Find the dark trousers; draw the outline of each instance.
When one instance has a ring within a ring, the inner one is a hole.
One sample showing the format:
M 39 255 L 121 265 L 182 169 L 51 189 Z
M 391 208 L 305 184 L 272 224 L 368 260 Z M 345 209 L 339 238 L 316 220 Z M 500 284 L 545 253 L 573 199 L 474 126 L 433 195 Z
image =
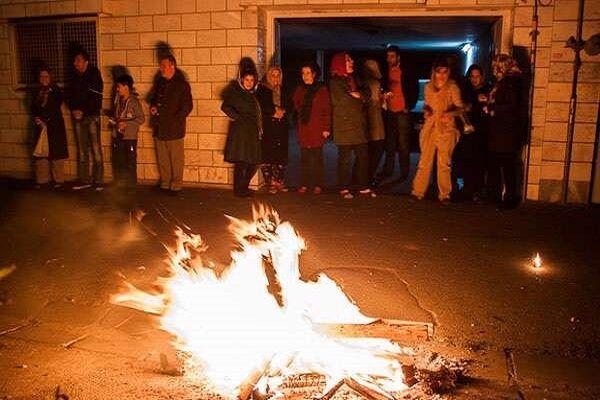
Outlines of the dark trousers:
M 135 187 L 137 180 L 137 140 L 129 140 L 114 138 L 112 144 L 112 151 L 113 173 L 115 182 L 118 186 L 131 187 Z
M 391 112 L 387 111 L 385 115 L 386 126 L 385 139 L 385 150 L 386 154 L 384 167 L 382 173 L 384 177 L 390 176 L 394 173 L 396 152 L 398 151 L 401 176 L 402 181 L 408 177 L 410 168 L 410 138 L 412 129 L 410 119 L 410 114 L 402 112 Z
M 301 148 L 301 186 L 308 187 L 312 187 L 316 186 L 323 187 L 323 158 L 322 147 L 316 147 L 314 148 Z
M 248 187 L 251 180 L 257 170 L 257 165 L 243 162 L 236 162 L 234 165 L 234 193 L 237 195 L 243 195 L 248 193 Z
M 460 193 L 466 198 L 472 198 L 474 194 L 482 192 L 485 185 L 485 179 L 487 152 L 485 138 L 478 131 L 467 135 L 462 135 L 453 153 L 453 186 L 459 178 L 463 180 L 464 185 Z M 455 186 L 452 192 L 457 193 Z
M 369 165 L 368 147 L 367 143 L 362 144 L 352 145 L 338 145 L 338 182 L 340 190 L 349 189 L 351 184 L 353 181 L 353 172 L 358 191 L 367 188 L 368 188 L 368 171 Z M 353 161 L 355 164 L 353 169 Z M 353 160 L 353 154 L 355 159 Z
M 368 178 L 370 182 L 374 181 L 380 161 L 385 151 L 386 144 L 385 140 L 378 140 L 374 141 L 369 141 L 368 144 L 369 168 L 368 169 Z
M 491 152 L 489 155 L 489 184 L 492 196 L 498 202 L 503 201 L 514 202 L 518 201 L 518 163 L 517 154 L 513 153 L 499 153 Z M 504 198 L 503 195 L 503 188 L 504 190 Z
M 78 177 L 80 182 L 88 184 L 93 183 L 99 185 L 103 184 L 103 159 L 100 129 L 100 116 L 87 116 L 80 120 L 73 120 L 73 126 L 75 135 L 77 140 L 78 154 Z M 89 166 L 90 160 L 90 150 L 93 158 L 93 174 L 90 178 Z

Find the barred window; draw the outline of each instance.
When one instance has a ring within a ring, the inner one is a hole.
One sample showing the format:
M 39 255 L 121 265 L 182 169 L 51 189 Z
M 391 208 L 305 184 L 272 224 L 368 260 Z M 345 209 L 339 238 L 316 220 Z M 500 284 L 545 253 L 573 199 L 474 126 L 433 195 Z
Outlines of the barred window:
M 17 59 L 17 79 L 20 84 L 29 84 L 37 82 L 37 70 L 42 65 L 48 66 L 52 69 L 55 82 L 65 82 L 73 71 L 72 62 L 73 54 L 80 50 L 84 50 L 89 54 L 90 64 L 97 65 L 96 21 L 92 19 L 73 18 L 71 19 L 64 19 L 21 21 L 14 23 L 15 40 Z

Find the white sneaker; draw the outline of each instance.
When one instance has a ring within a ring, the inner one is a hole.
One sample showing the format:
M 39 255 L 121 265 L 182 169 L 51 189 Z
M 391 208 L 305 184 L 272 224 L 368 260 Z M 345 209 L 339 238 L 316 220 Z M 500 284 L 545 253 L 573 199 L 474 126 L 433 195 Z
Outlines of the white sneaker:
M 102 191 L 104 190 L 104 186 L 100 185 L 101 186 L 95 186 L 95 191 Z
M 93 186 L 90 184 L 80 184 L 82 185 L 73 186 L 72 189 L 77 191 L 80 190 L 87 189 Z

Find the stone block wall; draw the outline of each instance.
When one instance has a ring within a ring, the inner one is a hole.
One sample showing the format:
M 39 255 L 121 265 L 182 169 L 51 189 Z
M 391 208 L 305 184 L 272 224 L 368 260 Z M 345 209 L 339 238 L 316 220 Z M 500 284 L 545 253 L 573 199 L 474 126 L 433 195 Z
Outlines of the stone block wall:
M 529 48 L 533 0 L 42 0 L 0 0 L 0 174 L 22 177 L 31 175 L 30 145 L 31 127 L 24 93 L 14 81 L 14 47 L 10 39 L 10 21 L 14 18 L 60 15 L 70 16 L 94 14 L 98 16 L 98 47 L 100 68 L 105 81 L 106 107 L 110 106 L 112 68 L 123 65 L 135 79 L 137 89 L 142 97 L 146 96 L 157 71 L 156 46 L 161 42 L 168 43 L 192 87 L 194 109 L 188 120 L 185 148 L 186 165 L 184 178 L 187 184 L 230 186 L 232 182 L 232 167 L 223 161 L 223 149 L 228 120 L 220 110 L 219 94 L 224 85 L 237 74 L 237 65 L 241 56 L 252 56 L 261 67 L 267 60 L 265 11 L 278 9 L 317 10 L 348 9 L 357 16 L 367 9 L 391 10 L 389 16 L 424 11 L 450 9 L 455 13 L 464 10 L 467 14 L 477 10 L 502 8 L 511 10 L 512 19 L 503 22 L 511 34 L 513 45 Z M 563 48 L 565 40 L 576 32 L 577 0 L 545 0 L 550 4 L 540 8 L 538 51 L 533 108 L 533 129 L 527 198 L 555 201 L 559 199 L 564 159 L 573 54 L 572 50 Z M 584 201 L 591 173 L 593 143 L 598 109 L 600 70 L 600 56 L 591 57 L 584 54 L 580 77 L 578 109 L 571 169 L 571 192 L 573 201 Z M 138 154 L 138 174 L 141 180 L 154 181 L 159 179 L 150 127 L 146 124 L 141 129 Z M 600 0 L 586 0 L 584 39 L 600 31 Z M 103 140 L 107 175 L 110 175 L 110 135 L 103 120 Z M 69 175 L 75 176 L 76 166 L 75 143 L 69 126 L 69 147 L 71 158 L 67 164 Z
M 149 94 L 158 65 L 156 55 L 157 45 L 162 42 L 168 43 L 191 86 L 194 108 L 187 120 L 184 181 L 188 184 L 227 186 L 232 184 L 231 165 L 223 161 L 223 150 L 228 119 L 220 110 L 219 94 L 226 83 L 237 75 L 237 65 L 242 55 L 263 61 L 257 7 L 241 7 L 239 1 L 213 0 L 106 0 L 47 1 L 30 2 L 6 1 L 1 2 L 0 48 L 0 174 L 21 177 L 30 176 L 32 171 L 30 158 L 32 125 L 27 110 L 27 101 L 24 90 L 14 83 L 13 72 L 15 60 L 9 36 L 9 18 L 61 15 L 98 14 L 98 41 L 99 65 L 105 84 L 104 108 L 110 108 L 110 95 L 113 89 L 112 72 L 115 67 L 124 67 L 134 77 L 136 89 L 143 100 Z M 138 146 L 138 178 L 144 181 L 155 181 L 159 178 L 151 129 L 147 123 L 141 127 Z M 68 176 L 76 177 L 76 147 L 67 110 L 64 106 L 65 120 L 67 124 L 70 159 L 66 164 Z M 110 135 L 106 118 L 102 120 L 102 138 L 106 177 L 111 179 L 110 152 Z M 143 102 L 147 114 L 148 104 Z

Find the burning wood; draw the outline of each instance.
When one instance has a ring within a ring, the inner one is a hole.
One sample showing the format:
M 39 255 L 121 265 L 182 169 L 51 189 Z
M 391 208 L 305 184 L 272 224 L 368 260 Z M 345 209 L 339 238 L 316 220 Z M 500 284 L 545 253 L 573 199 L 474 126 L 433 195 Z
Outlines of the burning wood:
M 305 248 L 304 241 L 289 223 L 281 221 L 275 211 L 260 207 L 254 209 L 254 219 L 248 222 L 232 218 L 230 228 L 240 247 L 233 252 L 231 266 L 219 275 L 202 260 L 201 256 L 207 247 L 198 235 L 193 235 L 187 226 L 176 231 L 179 240 L 175 248 L 169 250 L 170 276 L 158 280 L 158 293 L 147 293 L 126 282 L 125 291 L 111 298 L 113 303 L 138 309 L 159 316 L 161 329 L 173 334 L 175 348 L 186 355 L 184 371 L 188 379 L 208 381 L 214 390 L 224 397 L 244 400 L 269 395 L 280 396 L 285 389 L 285 379 L 300 374 L 317 374 L 324 377 L 328 394 L 339 382 L 371 400 L 391 400 L 406 388 L 399 356 L 411 352 L 386 339 L 362 337 L 340 338 L 319 330 L 319 325 L 363 325 L 372 323 L 376 319 L 366 317 L 333 280 L 322 273 L 314 283 L 300 280 L 299 255 Z

